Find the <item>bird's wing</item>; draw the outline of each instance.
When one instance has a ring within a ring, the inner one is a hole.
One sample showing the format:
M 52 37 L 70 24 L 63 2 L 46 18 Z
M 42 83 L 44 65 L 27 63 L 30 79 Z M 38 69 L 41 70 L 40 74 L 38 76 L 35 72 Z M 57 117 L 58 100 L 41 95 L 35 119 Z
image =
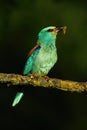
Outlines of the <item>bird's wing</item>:
M 37 43 L 35 47 L 29 52 L 26 63 L 25 64 L 24 70 L 23 73 L 24 75 L 28 75 L 32 70 L 32 66 L 34 61 L 34 59 L 39 52 L 39 51 L 41 47 L 39 43 Z

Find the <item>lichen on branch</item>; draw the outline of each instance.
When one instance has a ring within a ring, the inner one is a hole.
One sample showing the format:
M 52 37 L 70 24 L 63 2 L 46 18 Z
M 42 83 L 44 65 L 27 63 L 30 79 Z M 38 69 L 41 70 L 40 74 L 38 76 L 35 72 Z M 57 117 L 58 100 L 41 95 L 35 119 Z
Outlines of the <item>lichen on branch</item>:
M 54 88 L 66 91 L 70 91 L 74 92 L 72 91 L 80 92 L 87 91 L 87 82 L 77 82 L 73 81 L 65 80 L 54 78 L 47 78 L 47 79 L 44 77 L 36 77 L 35 75 L 31 74 L 27 76 L 25 76 L 17 74 L 12 74 L 0 73 L 0 84 L 4 84 L 4 83 L 8 86 L 15 86 L 20 85 L 20 87 L 24 85 L 26 85 L 30 87 L 31 84 L 33 87 L 37 87 Z

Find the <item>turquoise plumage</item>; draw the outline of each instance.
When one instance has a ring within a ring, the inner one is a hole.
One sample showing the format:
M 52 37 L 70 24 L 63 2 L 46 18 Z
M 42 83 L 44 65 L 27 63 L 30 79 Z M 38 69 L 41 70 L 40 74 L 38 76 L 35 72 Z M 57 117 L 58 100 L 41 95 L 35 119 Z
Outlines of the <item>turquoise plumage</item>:
M 47 27 L 41 30 L 38 35 L 38 38 L 36 46 L 31 50 L 28 56 L 28 58 L 25 65 L 23 73 L 23 75 L 29 75 L 30 73 L 35 74 L 38 76 L 44 76 L 48 74 L 48 73 L 57 61 L 58 58 L 57 53 L 57 49 L 55 44 L 56 42 L 56 37 L 59 31 L 62 30 L 63 30 L 64 34 L 66 30 L 66 27 L 61 27 L 49 26 L 51 27 Z M 14 106 L 19 103 L 19 102 L 23 96 L 23 92 L 18 92 L 16 95 L 14 100 L 12 106 Z
M 14 106 L 19 103 L 19 102 L 23 96 L 23 92 L 17 92 L 17 93 L 13 102 L 12 106 Z
M 32 55 L 28 57 L 30 58 L 28 58 L 23 72 L 23 75 L 29 75 L 27 74 L 32 73 L 32 69 L 34 61 L 34 60 L 39 52 L 40 48 L 41 48 L 40 45 L 36 44 L 38 45 L 34 47 L 36 48 L 33 50 L 33 54 L 31 51 L 32 54 L 29 53 L 29 55 Z

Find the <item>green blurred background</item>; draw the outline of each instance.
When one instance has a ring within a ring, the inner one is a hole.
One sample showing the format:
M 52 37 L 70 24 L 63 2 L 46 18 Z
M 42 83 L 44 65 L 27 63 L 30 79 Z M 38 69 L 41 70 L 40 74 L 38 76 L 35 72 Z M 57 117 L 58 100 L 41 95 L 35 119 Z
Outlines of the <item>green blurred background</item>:
M 51 25 L 58 26 L 62 26 L 67 25 L 67 34 L 64 36 L 61 32 L 57 38 L 57 44 L 59 60 L 49 74 L 50 77 L 54 77 L 64 79 L 79 81 L 87 81 L 87 30 L 86 32 L 87 26 L 87 3 L 83 0 L 84 1 L 74 0 L 42 0 L 1 0 L 0 3 L 0 72 L 7 73 L 16 73 L 21 74 L 23 69 L 28 51 L 35 45 L 37 39 L 37 35 L 39 31 L 43 28 Z M 87 93 L 77 93 L 65 92 L 58 90 L 54 89 L 34 88 L 32 86 L 25 91 L 25 95 L 20 103 L 14 108 L 11 107 L 11 104 L 17 91 L 17 87 L 11 87 L 7 88 L 5 85 L 0 87 L 0 116 L 1 128 L 21 129 L 21 128 L 33 130 L 40 130 L 44 129 L 51 130 L 87 130 Z

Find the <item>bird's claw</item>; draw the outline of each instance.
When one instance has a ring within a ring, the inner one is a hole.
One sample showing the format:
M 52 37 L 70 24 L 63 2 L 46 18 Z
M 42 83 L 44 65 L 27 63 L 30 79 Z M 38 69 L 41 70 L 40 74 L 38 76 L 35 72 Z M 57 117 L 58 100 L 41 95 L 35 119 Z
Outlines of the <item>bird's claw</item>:
M 43 76 L 44 79 L 48 81 L 51 79 L 47 76 Z
M 39 76 L 36 74 L 34 74 L 30 76 L 32 79 L 38 79 Z

